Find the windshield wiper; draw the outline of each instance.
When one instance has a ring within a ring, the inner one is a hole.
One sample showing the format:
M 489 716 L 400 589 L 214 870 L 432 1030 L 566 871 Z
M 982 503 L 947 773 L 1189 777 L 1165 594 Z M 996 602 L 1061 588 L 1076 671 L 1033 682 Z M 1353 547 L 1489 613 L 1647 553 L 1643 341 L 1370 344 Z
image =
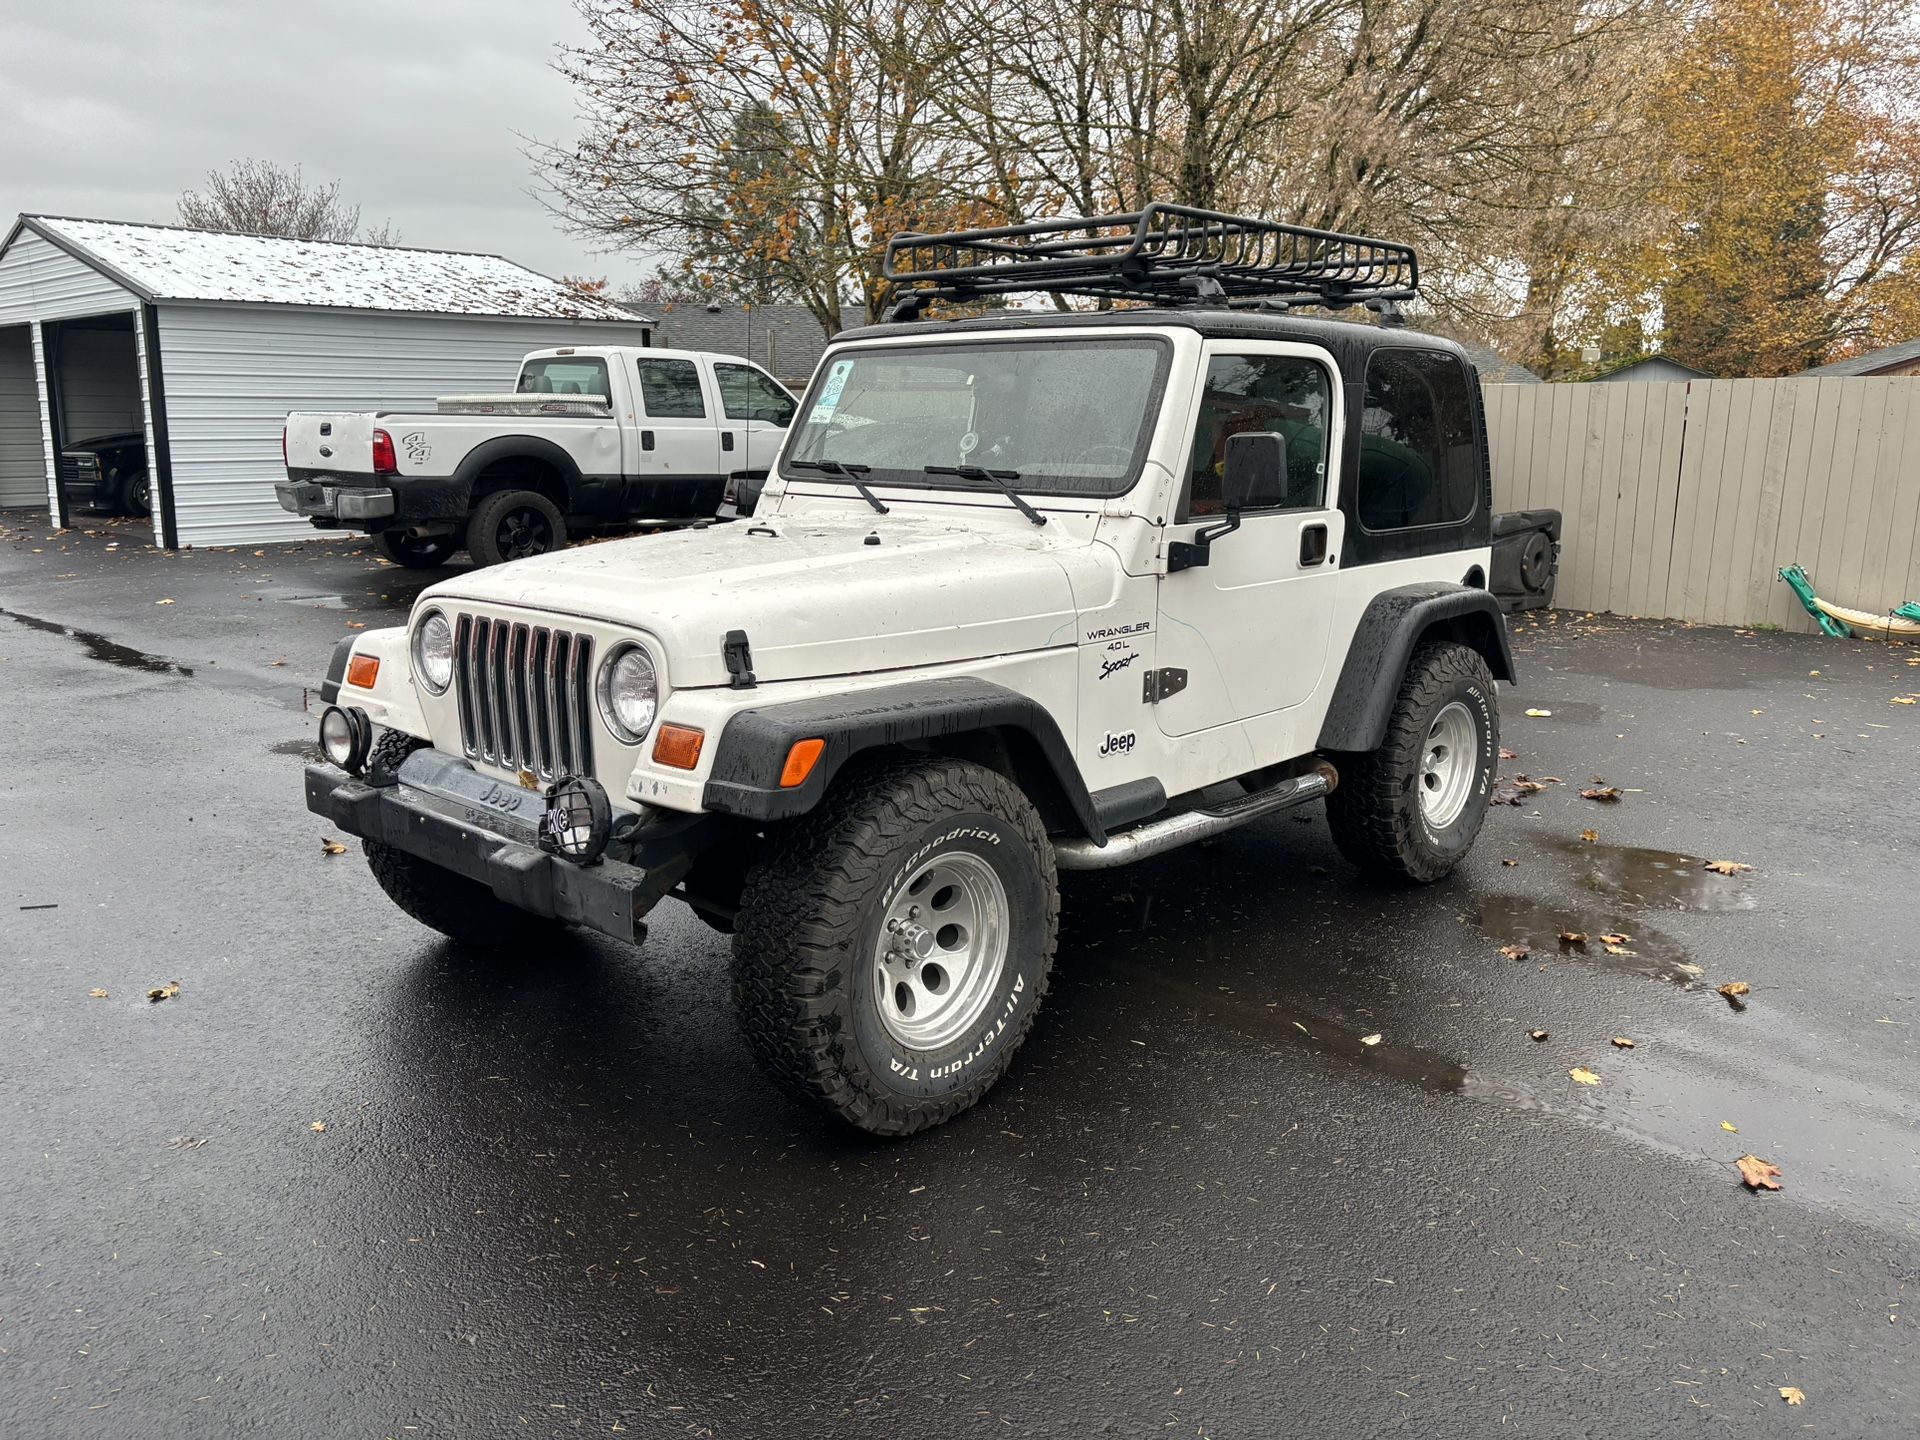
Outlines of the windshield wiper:
M 890 513 L 889 507 L 879 500 L 869 487 L 860 480 L 859 475 L 871 472 L 871 467 L 863 464 L 852 464 L 829 460 L 788 460 L 785 467 L 817 470 L 846 479 L 875 510 L 883 515 Z
M 1047 518 L 1036 510 L 1010 483 L 1021 478 L 1018 470 L 993 470 L 973 465 L 930 465 L 923 467 L 924 473 L 936 475 L 953 475 L 963 479 L 984 480 L 997 486 L 1034 525 L 1043 526 L 1047 524 Z

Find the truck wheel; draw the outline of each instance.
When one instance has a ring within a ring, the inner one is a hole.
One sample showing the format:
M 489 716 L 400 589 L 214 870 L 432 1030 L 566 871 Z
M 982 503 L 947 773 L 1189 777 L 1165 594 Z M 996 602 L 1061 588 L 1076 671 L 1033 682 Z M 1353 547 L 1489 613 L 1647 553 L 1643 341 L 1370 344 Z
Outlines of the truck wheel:
M 486 566 L 547 553 L 564 547 L 568 538 L 565 521 L 559 508 L 544 496 L 532 491 L 508 490 L 485 496 L 469 522 L 465 545 L 475 566 Z
M 1051 845 L 1034 807 L 1012 783 L 986 768 L 946 758 L 903 757 L 877 762 L 845 777 L 817 809 L 772 842 L 768 855 L 749 873 L 736 923 L 732 968 L 737 1012 L 749 1046 L 775 1083 L 874 1135 L 904 1135 L 944 1122 L 973 1104 L 1000 1079 L 1030 1027 L 1047 986 L 1057 935 L 1058 887 Z
M 504 949 L 538 942 L 564 928 L 561 922 L 536 916 L 503 902 L 486 886 L 380 842 L 363 840 L 363 849 L 374 878 L 390 899 L 412 918 L 460 944 L 477 948 Z
M 1470 848 L 1484 819 L 1496 770 L 1499 738 L 1494 682 L 1482 656 L 1469 647 L 1449 641 L 1419 646 L 1409 661 L 1382 743 L 1375 751 L 1340 758 L 1340 784 L 1326 801 L 1333 838 L 1344 855 L 1361 868 L 1419 882 L 1435 881 L 1449 873 Z
M 460 540 L 454 536 L 415 537 L 404 531 L 395 530 L 378 533 L 373 538 L 374 546 L 380 555 L 396 564 L 412 569 L 433 569 L 443 567 L 460 549 Z
M 121 483 L 120 506 L 128 515 L 144 518 L 151 515 L 150 485 L 147 471 L 144 466 L 125 477 Z

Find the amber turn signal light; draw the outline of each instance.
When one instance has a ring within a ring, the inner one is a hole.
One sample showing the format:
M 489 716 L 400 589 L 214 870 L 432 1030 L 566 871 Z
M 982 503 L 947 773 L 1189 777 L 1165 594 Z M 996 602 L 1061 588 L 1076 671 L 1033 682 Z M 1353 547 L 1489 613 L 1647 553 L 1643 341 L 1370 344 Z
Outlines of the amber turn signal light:
M 804 783 L 814 769 L 824 750 L 824 738 L 809 738 L 796 742 L 790 749 L 780 776 L 780 785 L 784 788 L 794 788 Z
M 670 767 L 691 770 L 697 767 L 704 743 L 704 733 L 701 729 L 664 723 L 659 729 L 653 750 L 654 762 Z
M 356 688 L 371 689 L 375 686 L 380 664 L 378 657 L 370 655 L 356 655 L 351 658 L 347 671 L 347 683 Z

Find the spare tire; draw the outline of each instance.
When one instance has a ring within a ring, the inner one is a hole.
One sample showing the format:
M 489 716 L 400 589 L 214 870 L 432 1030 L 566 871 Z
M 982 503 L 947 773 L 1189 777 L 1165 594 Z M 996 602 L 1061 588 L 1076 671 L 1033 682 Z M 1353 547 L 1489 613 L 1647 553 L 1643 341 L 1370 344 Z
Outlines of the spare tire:
M 1556 576 L 1562 517 L 1558 510 L 1544 509 L 1494 515 L 1492 526 L 1492 562 L 1489 588 L 1507 612 L 1549 606 Z

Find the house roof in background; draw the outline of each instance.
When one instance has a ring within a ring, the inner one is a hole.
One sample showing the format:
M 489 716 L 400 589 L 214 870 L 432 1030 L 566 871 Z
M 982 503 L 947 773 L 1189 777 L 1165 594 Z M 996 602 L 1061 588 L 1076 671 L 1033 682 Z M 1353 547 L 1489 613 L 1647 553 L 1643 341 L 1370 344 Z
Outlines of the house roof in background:
M 1839 361 L 1805 370 L 1797 377 L 1855 376 L 1872 374 L 1884 369 L 1920 362 L 1920 339 L 1915 339 L 1861 354 Z
M 828 342 L 822 327 L 807 306 L 779 302 L 747 306 L 734 302 L 712 313 L 702 301 L 678 301 L 654 307 L 656 315 L 655 345 L 743 356 L 785 381 L 803 381 L 810 376 Z M 856 307 L 842 310 L 842 328 L 851 328 L 865 322 L 862 312 Z
M 1471 340 L 1457 339 L 1483 382 L 1503 384 L 1520 383 L 1542 383 L 1539 376 L 1488 345 Z
M 644 321 L 648 318 L 609 300 L 584 295 L 561 282 L 494 255 L 207 231 L 159 225 L 22 214 L 3 251 L 25 227 L 151 301 L 173 300 L 546 319 Z
M 1655 354 L 1622 363 L 1585 377 L 1588 382 L 1631 380 L 1637 378 L 1635 372 L 1644 370 L 1669 379 L 1714 379 L 1711 374 L 1663 355 Z

